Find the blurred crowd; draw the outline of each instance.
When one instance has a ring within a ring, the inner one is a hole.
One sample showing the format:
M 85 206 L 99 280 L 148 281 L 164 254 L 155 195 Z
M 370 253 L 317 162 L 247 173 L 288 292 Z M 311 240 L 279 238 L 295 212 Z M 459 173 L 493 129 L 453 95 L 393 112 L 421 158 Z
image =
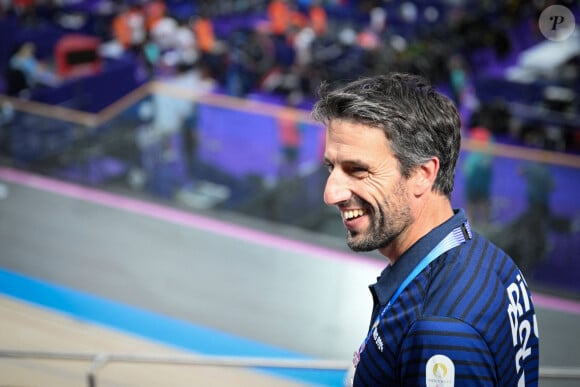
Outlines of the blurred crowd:
M 197 66 L 208 72 L 231 94 L 242 96 L 255 90 L 274 91 L 287 95 L 291 103 L 301 95 L 311 95 L 321 79 L 332 81 L 348 79 L 365 74 L 383 72 L 387 69 L 421 72 L 436 82 L 447 78 L 451 67 L 457 67 L 457 56 L 485 45 L 492 45 L 500 55 L 507 55 L 509 48 L 505 30 L 510 24 L 536 11 L 533 6 L 515 1 L 501 2 L 484 1 L 476 3 L 458 0 L 444 0 L 424 4 L 420 2 L 370 1 L 277 0 L 265 1 L 196 1 L 190 12 L 179 10 L 180 1 L 148 0 L 98 2 L 100 15 L 110 14 L 109 23 L 96 24 L 92 32 L 105 42 L 140 55 L 152 75 L 175 68 L 181 70 Z M 74 12 L 65 17 L 60 11 L 71 2 L 51 0 L 17 0 L 2 2 L 3 13 L 16 13 L 25 28 L 48 20 L 58 24 L 74 24 Z M 238 15 L 244 22 L 224 33 L 216 34 L 216 25 L 231 22 L 231 15 Z M 501 14 L 494 27 L 484 23 L 490 14 Z
M 354 1 L 344 0 L 233 0 L 211 1 L 148 0 L 79 2 L 62 0 L 13 0 L 0 3 L 1 15 L 17 15 L 23 28 L 31 28 L 47 21 L 71 29 L 78 22 L 79 10 L 63 13 L 71 4 L 90 3 L 98 16 L 90 32 L 102 40 L 101 54 L 110 57 L 130 54 L 136 59 L 141 76 L 151 79 L 161 79 L 194 71 L 205 88 L 237 97 L 245 97 L 257 94 L 274 96 L 287 105 L 297 107 L 310 106 L 320 82 L 341 82 L 361 76 L 394 71 L 420 73 L 447 92 L 467 114 L 469 128 L 479 126 L 478 115 L 485 114 L 494 116 L 489 129 L 495 134 L 506 135 L 510 113 L 505 105 L 494 100 L 479 101 L 474 77 L 485 71 L 486 62 L 476 53 L 491 51 L 494 58 L 501 61 L 515 52 L 510 30 L 523 23 L 529 24 L 527 41 L 543 41 L 537 26 L 537 17 L 550 1 L 529 2 L 516 0 L 475 2 L 463 0 L 415 1 L 373 0 Z M 36 58 L 33 44 L 25 41 L 13 48 L 8 70 L 20 70 L 23 76 L 19 88 L 58 84 L 60 78 L 50 72 L 50 58 Z M 559 131 L 525 122 L 518 134 L 521 141 L 565 151 L 566 143 L 577 143 L 577 138 L 554 139 Z M 18 74 L 8 71 L 7 83 L 11 84 Z M 566 79 L 566 84 L 579 84 L 577 71 L 572 80 Z M 577 135 L 566 129 L 563 137 Z

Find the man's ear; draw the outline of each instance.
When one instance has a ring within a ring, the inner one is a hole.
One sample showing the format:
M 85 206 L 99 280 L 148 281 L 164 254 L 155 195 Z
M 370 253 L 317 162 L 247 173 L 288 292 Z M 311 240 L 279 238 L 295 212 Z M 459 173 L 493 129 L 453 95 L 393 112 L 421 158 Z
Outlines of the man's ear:
M 433 157 L 428 161 L 422 164 L 417 167 L 414 173 L 413 182 L 413 194 L 418 197 L 432 190 L 432 188 L 437 177 L 440 165 L 438 157 Z

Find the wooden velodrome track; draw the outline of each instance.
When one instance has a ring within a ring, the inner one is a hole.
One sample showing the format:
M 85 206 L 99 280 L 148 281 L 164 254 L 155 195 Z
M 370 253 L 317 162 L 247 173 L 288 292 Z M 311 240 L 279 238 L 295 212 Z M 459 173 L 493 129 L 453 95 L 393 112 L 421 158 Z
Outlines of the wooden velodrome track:
M 69 353 L 97 353 L 152 354 L 174 358 L 188 354 L 175 348 L 111 329 L 76 320 L 72 317 L 60 314 L 7 297 L 0 297 L 0 341 L 2 348 L 50 352 L 56 349 Z M 241 368 L 193 366 L 164 364 L 111 363 L 95 374 L 97 386 L 285 386 L 290 387 L 304 384 Z M 87 375 L 92 361 L 27 359 L 10 359 L 0 360 L 0 386 L 45 386 L 74 387 L 88 385 Z
M 384 266 L 376 257 L 350 254 L 341 241 L 308 234 L 298 230 L 222 214 L 192 214 L 161 205 L 57 181 L 7 168 L 0 169 L 0 350 L 74 352 L 97 354 L 117 353 L 161 356 L 204 355 L 338 360 L 347 364 L 353 349 L 366 331 L 370 302 L 367 286 Z M 99 386 L 259 386 L 340 385 L 339 378 L 316 379 L 304 374 L 241 368 L 151 364 L 129 364 L 118 362 L 106 364 L 96 373 Z M 535 293 L 541 340 L 541 366 L 546 367 L 580 367 L 580 303 Z M 40 360 L 0 357 L 0 386 L 84 386 L 91 361 Z M 578 386 L 578 381 L 544 379 L 541 386 Z

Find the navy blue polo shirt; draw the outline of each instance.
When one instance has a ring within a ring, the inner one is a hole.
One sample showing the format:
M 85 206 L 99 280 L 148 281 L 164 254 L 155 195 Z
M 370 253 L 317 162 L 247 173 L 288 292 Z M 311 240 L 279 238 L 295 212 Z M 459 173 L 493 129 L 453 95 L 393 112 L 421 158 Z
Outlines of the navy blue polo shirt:
M 385 268 L 375 284 L 370 286 L 374 304 L 368 338 L 361 353 L 354 377 L 354 386 L 478 386 L 536 386 L 538 382 L 539 350 L 537 323 L 531 296 L 522 274 L 510 257 L 481 235 L 462 229 L 467 237 L 466 242 L 444 253 L 416 276 L 379 320 L 375 320 L 399 286 L 421 260 L 452 230 L 468 223 L 463 210 L 455 210 L 454 216 L 419 240 L 392 265 Z

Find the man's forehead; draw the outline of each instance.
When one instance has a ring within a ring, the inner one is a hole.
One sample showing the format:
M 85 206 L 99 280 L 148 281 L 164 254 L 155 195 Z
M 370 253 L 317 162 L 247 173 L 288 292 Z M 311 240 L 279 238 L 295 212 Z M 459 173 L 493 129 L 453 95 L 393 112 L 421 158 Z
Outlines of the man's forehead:
M 346 119 L 332 119 L 326 126 L 326 130 L 327 134 L 341 133 L 355 135 L 365 135 L 369 134 L 374 135 L 384 134 L 383 129 L 376 125 L 369 124 Z
M 333 148 L 334 151 L 348 152 L 367 151 L 388 151 L 388 142 L 384 133 L 381 129 L 363 124 L 346 121 L 333 121 L 326 127 L 326 136 L 325 141 L 326 149 Z

